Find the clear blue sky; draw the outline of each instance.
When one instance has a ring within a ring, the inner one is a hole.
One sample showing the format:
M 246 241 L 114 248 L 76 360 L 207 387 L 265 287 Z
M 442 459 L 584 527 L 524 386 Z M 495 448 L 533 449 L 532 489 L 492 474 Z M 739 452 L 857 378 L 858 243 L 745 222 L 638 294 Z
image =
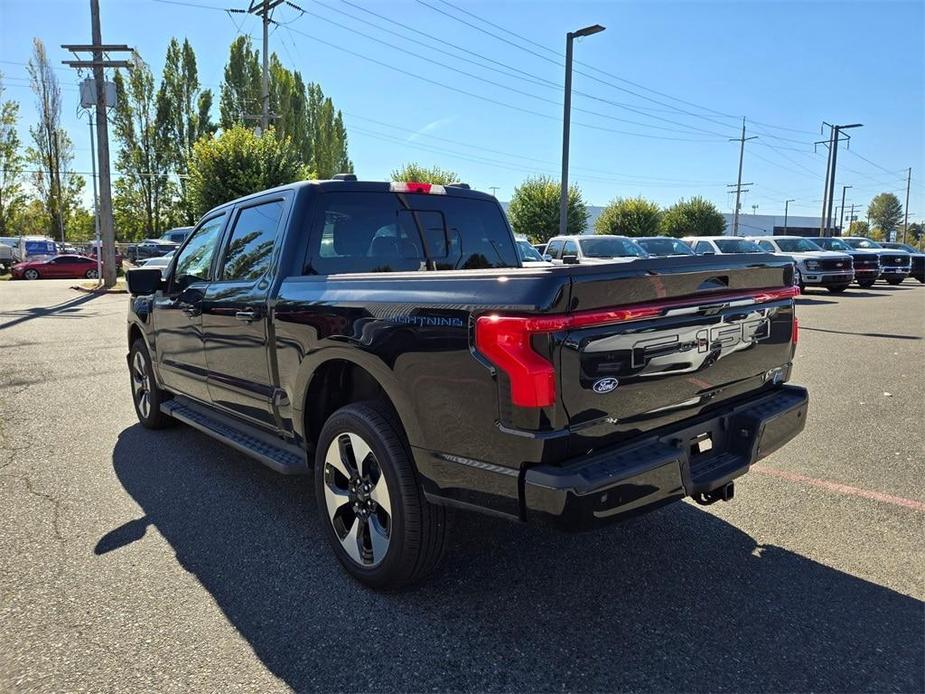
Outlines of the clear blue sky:
M 498 197 L 505 200 L 526 174 L 545 172 L 558 176 L 561 142 L 561 53 L 565 31 L 600 22 L 607 31 L 576 43 L 575 92 L 572 132 L 571 177 L 591 204 L 603 204 L 613 197 L 642 194 L 664 204 L 700 193 L 731 212 L 726 185 L 735 181 L 739 146 L 726 140 L 738 135 L 743 114 L 755 139 L 746 146 L 744 181 L 754 182 L 742 205 L 748 213 L 757 204 L 759 214 L 783 213 L 784 200 L 792 197 L 791 214 L 819 215 L 825 157 L 812 151 L 822 121 L 865 124 L 852 132 L 851 152 L 840 151 L 837 187 L 852 185 L 846 200 L 864 207 L 875 193 L 889 189 L 903 199 L 906 167 L 914 169 L 910 210 L 918 220 L 925 215 L 925 2 L 570 2 L 431 0 L 412 1 L 298 0 L 306 15 L 286 5 L 278 9 L 270 45 L 283 62 L 319 84 L 346 116 L 352 159 L 361 178 L 383 179 L 400 163 L 413 160 L 454 169 L 476 188 L 498 187 Z M 198 56 L 201 81 L 217 93 L 230 41 L 241 31 L 260 39 L 259 19 L 220 9 L 247 6 L 247 0 L 101 0 L 104 42 L 133 45 L 159 76 L 170 36 L 188 37 Z M 34 35 L 43 39 L 55 63 L 68 57 L 59 44 L 90 42 L 89 1 L 0 0 L 0 70 L 5 74 L 6 96 L 22 102 L 22 137 L 35 112 L 25 69 Z M 65 105 L 64 122 L 77 147 L 75 170 L 90 170 L 87 123 L 77 119 L 77 74 L 61 65 Z

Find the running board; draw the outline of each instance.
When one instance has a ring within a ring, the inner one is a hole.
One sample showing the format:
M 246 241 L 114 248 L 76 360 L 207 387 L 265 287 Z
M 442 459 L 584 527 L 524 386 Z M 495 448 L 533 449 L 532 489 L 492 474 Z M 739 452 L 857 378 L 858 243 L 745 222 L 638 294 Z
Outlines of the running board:
M 307 474 L 309 470 L 305 452 L 300 448 L 229 416 L 220 413 L 181 396 L 177 396 L 162 403 L 160 408 L 163 413 L 188 425 L 257 460 L 277 472 L 288 475 L 299 474 Z

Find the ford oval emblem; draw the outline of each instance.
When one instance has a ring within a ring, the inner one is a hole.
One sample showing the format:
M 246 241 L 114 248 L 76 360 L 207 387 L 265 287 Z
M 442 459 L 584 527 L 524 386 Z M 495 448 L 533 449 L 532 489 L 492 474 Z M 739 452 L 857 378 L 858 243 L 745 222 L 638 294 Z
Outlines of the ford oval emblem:
M 610 392 L 616 389 L 620 382 L 615 378 L 611 377 L 600 379 L 593 384 L 593 390 L 597 393 L 602 394 Z

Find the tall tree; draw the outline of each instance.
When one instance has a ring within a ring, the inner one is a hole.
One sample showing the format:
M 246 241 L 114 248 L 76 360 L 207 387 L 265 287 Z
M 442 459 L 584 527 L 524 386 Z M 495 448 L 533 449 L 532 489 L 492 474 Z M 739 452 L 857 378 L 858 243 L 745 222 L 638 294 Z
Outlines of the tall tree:
M 535 243 L 541 243 L 558 234 L 559 230 L 560 198 L 560 183 L 554 179 L 545 176 L 527 178 L 520 186 L 515 188 L 508 211 L 514 231 L 519 234 L 526 235 Z M 568 190 L 567 234 L 580 234 L 587 228 L 588 211 L 579 188 L 572 184 Z
M 24 157 L 20 150 L 21 144 L 17 131 L 19 104 L 13 100 L 3 101 L 4 86 L 0 72 L 0 236 L 11 235 L 12 222 L 21 212 L 25 206 L 26 200 L 22 183 Z
M 195 220 L 188 194 L 188 163 L 193 151 L 193 146 L 201 137 L 210 135 L 215 131 L 209 113 L 212 101 L 211 89 L 200 90 L 196 57 L 188 40 L 184 39 L 182 47 L 176 38 L 172 38 L 168 46 L 162 80 L 158 94 L 158 100 L 162 109 L 164 143 L 171 167 L 176 175 L 179 192 L 178 215 L 185 224 L 192 224 Z
M 197 214 L 203 214 L 213 207 L 236 198 L 276 186 L 308 178 L 310 174 L 289 140 L 278 140 L 272 129 L 258 136 L 251 130 L 242 126 L 233 126 L 214 138 L 201 140 L 194 145 L 194 152 L 190 164 L 190 192 Z
M 396 169 L 391 172 L 391 180 L 396 181 L 423 182 L 444 185 L 462 180 L 454 170 L 444 169 L 436 165 L 427 167 L 416 162 L 403 164 L 400 168 Z
M 639 196 L 634 198 L 616 198 L 606 206 L 595 223 L 595 233 L 600 234 L 612 234 L 634 236 L 650 236 L 657 235 L 662 214 L 659 204 Z
M 726 225 L 725 219 L 714 204 L 699 196 L 694 196 L 690 201 L 682 199 L 664 211 L 660 220 L 659 229 L 662 234 L 679 238 L 685 236 L 706 236 L 723 235 Z
M 220 126 L 224 131 L 235 125 L 253 125 L 253 121 L 249 121 L 243 116 L 259 114 L 261 103 L 261 71 L 259 51 L 253 48 L 250 36 L 238 36 L 230 45 L 229 58 L 224 71 L 224 79 L 220 89 Z
M 868 207 L 868 214 L 874 227 L 882 232 L 886 238 L 895 231 L 903 216 L 903 207 L 896 195 L 885 191 L 874 197 Z
M 35 165 L 36 171 L 33 175 L 33 183 L 43 202 L 49 223 L 46 233 L 65 239 L 65 192 L 62 182 L 66 177 L 73 157 L 71 140 L 61 125 L 61 89 L 53 68 L 49 62 L 43 41 L 33 38 L 33 54 L 28 63 L 27 70 L 30 76 L 31 86 L 36 98 L 37 123 L 29 129 L 34 145 L 27 150 L 27 159 Z
M 353 164 L 348 155 L 347 135 L 341 112 L 335 109 L 331 98 L 324 95 L 320 85 L 311 82 L 307 87 L 307 125 L 310 138 L 310 158 L 308 162 L 310 169 L 321 179 L 329 178 L 337 173 L 353 172 Z
M 170 178 L 172 155 L 168 144 L 171 139 L 167 125 L 170 103 L 164 91 L 156 92 L 153 75 L 148 65 L 140 64 L 129 71 L 127 79 L 117 70 L 114 79 L 118 101 L 114 110 L 114 130 L 120 146 L 115 166 L 127 185 L 137 193 L 143 211 L 146 236 L 158 236 L 170 224 L 176 188 Z

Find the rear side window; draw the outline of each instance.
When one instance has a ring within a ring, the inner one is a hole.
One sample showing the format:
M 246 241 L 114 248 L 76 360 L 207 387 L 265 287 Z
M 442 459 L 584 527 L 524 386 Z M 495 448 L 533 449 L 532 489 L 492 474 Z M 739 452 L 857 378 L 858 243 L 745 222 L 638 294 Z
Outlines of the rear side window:
M 252 280 L 261 278 L 270 268 L 274 246 L 279 232 L 279 225 L 284 205 L 283 201 L 278 200 L 245 208 L 240 211 L 228 243 L 220 276 L 220 280 Z
M 320 196 L 321 217 L 317 219 L 310 243 L 305 270 L 306 274 L 329 274 L 513 267 L 519 266 L 513 240 L 497 203 L 491 201 L 435 195 L 386 193 L 334 192 Z

